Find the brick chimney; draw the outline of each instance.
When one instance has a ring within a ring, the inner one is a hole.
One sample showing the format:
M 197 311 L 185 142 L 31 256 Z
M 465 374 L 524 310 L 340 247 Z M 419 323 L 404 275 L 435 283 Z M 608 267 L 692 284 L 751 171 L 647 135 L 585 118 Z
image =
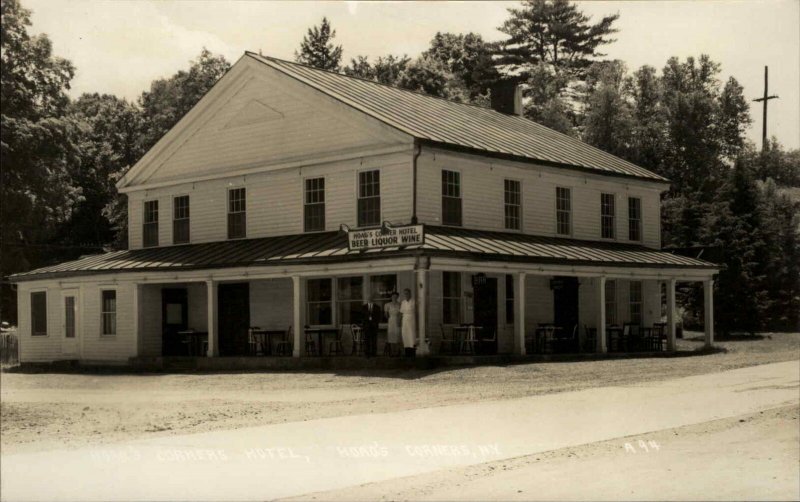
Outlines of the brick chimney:
M 521 88 L 515 81 L 509 80 L 501 80 L 491 87 L 491 108 L 497 111 L 506 114 L 522 116 L 522 92 Z

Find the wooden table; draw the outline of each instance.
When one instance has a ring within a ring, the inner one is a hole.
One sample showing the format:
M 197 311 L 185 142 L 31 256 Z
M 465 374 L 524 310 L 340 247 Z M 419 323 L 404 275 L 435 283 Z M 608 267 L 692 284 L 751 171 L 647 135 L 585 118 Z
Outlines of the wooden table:
M 272 355 L 272 336 L 285 336 L 286 332 L 285 330 L 272 329 L 268 330 L 254 329 L 251 333 L 253 337 L 256 337 L 261 345 L 262 349 L 262 355 Z
M 207 355 L 202 352 L 203 342 L 208 340 L 208 332 L 199 332 L 192 330 L 187 330 L 183 331 L 179 331 L 178 335 L 188 340 L 187 344 L 188 356 L 203 356 Z
M 323 343 L 325 335 L 333 334 L 334 335 L 338 334 L 339 328 L 305 328 L 305 335 L 313 334 L 317 334 L 319 348 L 318 352 L 318 356 L 321 357 L 324 352 L 324 347 Z
M 477 332 L 483 329 L 483 326 L 471 325 L 461 325 L 459 326 L 454 326 L 452 329 L 455 341 L 459 348 L 458 351 L 460 353 L 465 353 L 461 350 L 470 330 L 472 330 L 476 332 L 474 343 L 481 343 L 477 336 Z M 473 354 L 474 352 L 474 345 L 473 347 Z
M 548 338 L 552 341 L 562 329 L 560 326 L 552 325 L 539 325 L 535 331 L 533 352 L 538 353 L 545 353 L 544 349 L 547 344 Z

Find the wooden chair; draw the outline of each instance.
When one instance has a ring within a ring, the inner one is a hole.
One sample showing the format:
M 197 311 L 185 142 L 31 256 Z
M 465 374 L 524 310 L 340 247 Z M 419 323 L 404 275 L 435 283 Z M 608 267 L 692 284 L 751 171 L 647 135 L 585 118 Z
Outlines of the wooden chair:
M 666 331 L 667 324 L 663 322 L 658 323 L 653 324 L 650 340 L 651 338 L 651 349 L 657 351 L 661 351 L 666 350 L 667 340 L 667 329 Z
M 640 325 L 635 323 L 624 323 L 622 332 L 623 338 L 624 350 L 629 351 L 637 351 L 642 349 L 643 341 L 641 335 Z
M 590 328 L 586 325 L 584 325 L 584 330 L 585 334 L 582 351 L 585 352 L 596 352 L 597 348 L 597 328 Z
M 343 325 L 339 327 L 339 328 L 333 341 L 329 342 L 328 355 L 343 355 L 344 353 L 342 343 L 342 339 L 345 326 Z
M 311 333 L 305 330 L 305 355 L 317 355 L 317 346 L 316 341 Z M 308 328 L 308 326 L 305 327 Z
M 261 329 L 257 326 L 251 326 L 248 330 L 248 351 L 249 355 L 259 355 L 259 351 L 263 355 L 264 348 L 259 339 L 254 332 Z
M 359 325 L 355 324 L 351 324 L 350 328 L 352 340 L 351 351 L 351 355 L 363 355 L 365 342 L 363 334 L 363 329 Z
M 480 338 L 479 340 L 479 344 L 482 345 L 492 346 L 493 345 L 497 342 L 497 334 L 496 330 L 492 330 L 491 335 L 491 336 L 484 338 Z M 496 353 L 496 349 L 495 347 L 495 351 Z
M 283 339 L 277 340 L 275 348 L 275 354 L 281 356 L 292 356 L 293 338 L 293 332 L 291 324 L 284 335 Z
M 440 324 L 441 336 L 439 347 L 439 354 L 453 354 L 455 351 L 455 346 L 456 342 L 451 329 L 450 336 L 447 336 L 445 329 L 443 324 Z M 444 348 L 447 347 L 447 350 Z

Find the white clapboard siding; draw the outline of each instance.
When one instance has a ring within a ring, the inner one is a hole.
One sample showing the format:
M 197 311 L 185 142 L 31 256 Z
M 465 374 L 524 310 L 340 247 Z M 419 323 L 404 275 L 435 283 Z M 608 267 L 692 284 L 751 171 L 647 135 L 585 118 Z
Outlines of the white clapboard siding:
M 342 222 L 355 228 L 357 224 L 357 177 L 359 171 L 374 169 L 380 170 L 382 219 L 401 223 L 411 221 L 411 165 L 405 155 L 396 154 L 362 159 L 227 178 L 188 183 L 130 193 L 130 248 L 135 249 L 142 248 L 142 214 L 144 201 L 157 199 L 159 203 L 159 246 L 172 246 L 173 221 L 173 197 L 187 195 L 190 199 L 190 242 L 197 243 L 227 240 L 227 196 L 229 188 L 246 187 L 247 237 L 252 238 L 303 233 L 303 191 L 305 178 L 325 177 L 326 230 L 337 230 Z
M 504 179 L 521 180 L 522 188 L 523 231 L 528 234 L 555 235 L 555 187 L 565 187 L 572 189 L 572 238 L 601 241 L 600 208 L 601 193 L 616 194 L 616 241 L 628 243 L 628 196 L 640 197 L 642 201 L 643 244 L 655 248 L 660 247 L 660 188 L 652 184 L 612 177 L 603 177 L 562 169 L 539 167 L 448 152 L 423 150 L 418 162 L 419 180 L 418 216 L 423 223 L 441 224 L 441 170 L 454 170 L 461 173 L 464 227 L 489 230 L 505 230 L 504 211 Z
M 133 299 L 135 286 L 130 282 L 121 282 L 116 284 L 93 284 L 82 286 L 81 290 L 83 302 L 82 307 L 82 359 L 87 361 L 110 362 L 123 362 L 137 354 L 137 342 L 134 330 L 134 306 Z M 101 334 L 101 291 L 108 289 L 116 290 L 116 320 L 117 334 L 109 336 Z
M 63 334 L 60 290 L 56 282 L 42 281 L 34 283 L 19 283 L 17 293 L 19 352 L 19 359 L 21 363 L 48 361 L 62 359 L 62 344 Z M 31 309 L 30 296 L 32 292 L 47 292 L 47 336 L 31 336 Z
M 554 319 L 554 310 L 553 293 L 550 287 L 550 277 L 544 276 L 526 276 L 525 287 L 526 291 L 525 296 L 526 303 L 525 316 L 525 320 L 526 331 L 533 329 L 540 323 L 552 323 Z
M 296 80 L 257 62 L 244 57 L 154 149 L 126 178 L 130 186 L 171 181 L 206 175 L 223 175 L 231 170 L 256 168 L 273 164 L 378 148 L 410 142 L 409 137 Z
M 293 286 L 291 278 L 284 279 L 262 280 L 251 281 L 249 286 L 250 298 L 250 326 L 257 326 L 262 329 L 275 329 L 286 330 L 293 322 Z

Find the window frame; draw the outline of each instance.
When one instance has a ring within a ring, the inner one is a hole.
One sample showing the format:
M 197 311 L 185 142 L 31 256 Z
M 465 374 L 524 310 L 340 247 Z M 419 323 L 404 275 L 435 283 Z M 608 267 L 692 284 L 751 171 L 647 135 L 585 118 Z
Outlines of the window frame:
M 78 292 L 73 290 L 62 291 L 62 300 L 61 304 L 63 316 L 63 338 L 69 340 L 73 340 L 77 338 L 78 324 L 78 314 L 77 310 L 78 298 Z M 72 299 L 72 335 L 69 334 L 69 310 L 67 307 L 68 299 Z
M 341 310 L 345 305 L 349 305 L 351 309 L 350 311 L 352 316 L 353 304 L 357 303 L 355 319 L 351 318 L 346 324 L 360 324 L 361 320 L 359 311 L 367 300 L 364 298 L 365 286 L 365 275 L 351 275 L 349 276 L 339 276 L 335 277 L 335 288 L 333 292 L 333 301 L 335 305 L 335 312 L 332 316 L 332 326 L 341 325 L 344 317 Z M 347 280 L 352 280 L 356 279 L 359 284 L 359 288 L 353 288 L 353 291 L 357 291 L 357 294 L 353 297 L 346 298 L 341 295 L 340 284 Z
M 191 218 L 191 198 L 189 194 L 173 195 L 172 213 L 173 215 L 172 219 L 173 223 L 172 234 L 172 239 L 173 245 L 190 244 L 191 242 L 191 228 L 190 224 Z M 176 215 L 177 210 L 176 201 L 185 197 L 187 201 L 186 210 L 186 216 L 182 218 L 177 218 Z M 185 220 L 187 237 L 185 241 L 178 241 L 176 237 L 177 233 L 176 228 L 178 224 L 182 224 Z
M 159 199 L 155 198 L 156 199 L 149 199 L 143 200 L 142 209 L 142 248 L 159 247 L 159 226 L 160 208 Z M 155 221 L 148 221 L 148 205 L 153 203 L 155 204 Z M 148 243 L 147 237 L 148 235 L 148 225 L 152 225 L 155 229 L 154 233 L 155 239 L 154 243 Z
M 440 202 L 441 200 L 441 222 L 443 226 L 464 227 L 463 194 L 463 186 L 462 171 L 455 169 L 441 169 Z M 447 209 L 444 200 L 454 200 L 458 202 L 458 222 L 446 220 Z M 458 192 L 457 196 L 446 194 L 446 187 L 452 186 L 457 186 Z M 448 175 L 446 173 L 453 173 L 457 179 L 457 183 L 450 183 L 445 177 Z
M 326 180 L 325 176 L 303 177 L 302 184 L 303 216 L 303 233 L 323 232 L 326 228 Z M 322 210 L 321 223 L 321 228 L 309 228 L 308 207 L 321 206 Z M 308 184 L 309 182 L 313 182 L 321 180 L 322 184 L 321 190 L 318 188 L 311 191 L 314 192 L 321 192 L 321 202 L 319 201 L 308 203 L 308 197 L 309 191 Z
M 450 271 L 442 270 L 442 324 L 451 326 L 461 324 L 463 317 L 463 313 L 462 298 L 464 293 L 463 274 L 457 271 Z M 458 277 L 458 296 L 447 296 L 447 288 L 445 288 L 446 274 L 451 274 L 452 277 Z M 453 320 L 451 319 L 445 319 L 445 306 L 448 301 L 453 302 L 457 307 L 457 319 L 453 322 L 448 322 Z
M 610 279 L 612 280 L 606 280 L 604 287 L 604 291 L 605 301 L 604 305 L 606 321 L 606 325 L 617 325 L 619 316 L 618 313 L 618 284 L 616 280 Z M 609 289 L 611 289 L 611 294 L 609 294 Z
M 628 240 L 632 242 L 642 242 L 643 238 L 643 221 L 642 198 L 634 196 L 628 196 Z M 637 208 L 638 214 L 636 218 L 631 217 L 631 205 L 633 201 L 638 201 L 638 206 Z M 636 238 L 634 238 L 634 231 L 637 233 Z
M 335 277 L 312 277 L 305 280 L 305 306 L 306 310 L 305 314 L 306 324 L 313 327 L 328 327 L 336 325 L 336 311 L 337 307 L 336 300 L 336 291 L 337 285 L 335 282 Z M 330 299 L 326 300 L 319 300 L 315 301 L 309 300 L 309 284 L 313 281 L 328 281 L 330 286 Z M 310 308 L 311 304 L 328 304 L 330 312 L 330 324 L 315 324 L 311 323 Z
M 356 171 L 356 224 L 357 228 L 371 228 L 380 226 L 382 223 L 383 209 L 382 211 L 381 169 L 377 168 L 370 168 Z M 361 200 L 377 199 L 377 221 L 373 222 L 369 221 L 362 221 Z M 362 175 L 372 174 L 370 173 L 377 173 L 377 195 L 372 195 L 366 196 L 362 195 L 362 185 L 361 181 Z
M 603 239 L 616 240 L 616 193 L 601 192 L 600 197 L 600 237 Z M 610 214 L 605 213 L 607 208 L 610 208 Z M 610 230 L 610 235 L 607 235 L 606 229 Z M 607 204 L 607 197 L 611 204 Z M 607 228 L 607 222 L 609 226 Z
M 48 291 L 45 289 L 34 289 L 29 292 L 29 303 L 30 319 L 30 332 L 32 337 L 48 337 L 49 335 L 48 316 Z M 36 331 L 34 309 L 34 295 L 44 295 L 44 331 Z
M 572 213 L 573 209 L 572 198 L 572 187 L 556 186 L 555 188 L 556 192 L 555 197 L 555 234 L 558 236 L 564 236 L 571 237 L 573 234 L 573 224 Z M 559 201 L 564 199 L 558 195 L 560 190 L 566 190 L 568 194 L 567 203 L 568 201 L 568 209 L 564 210 L 559 208 Z M 561 227 L 559 219 L 559 216 L 566 213 L 567 217 L 567 233 L 561 232 Z
M 119 296 L 117 287 L 100 286 L 99 295 L 100 307 L 99 305 L 100 320 L 99 324 L 100 334 L 101 338 L 114 338 L 118 333 L 118 300 Z M 114 311 L 105 311 L 104 294 L 108 292 L 114 292 Z M 106 333 L 105 316 L 113 314 L 114 324 L 114 333 Z
M 523 184 L 521 180 L 512 178 L 504 178 L 504 228 L 507 230 L 518 231 L 522 231 L 523 227 Z M 517 185 L 517 191 L 516 195 L 518 200 L 516 204 L 509 203 L 508 196 L 509 192 L 508 188 L 510 183 Z M 509 208 L 516 208 L 518 212 L 516 217 L 517 227 L 509 226 Z
M 637 324 L 641 326 L 643 321 L 643 281 L 631 280 L 628 287 L 629 318 L 629 322 L 633 324 Z M 634 301 L 634 286 L 637 286 L 638 292 L 638 301 Z M 637 311 L 638 321 L 634 320 L 634 306 L 637 306 Z
M 226 206 L 227 240 L 232 240 L 247 239 L 247 190 L 245 186 L 238 186 L 236 187 L 228 187 L 226 194 Z M 243 215 L 242 228 L 242 235 L 238 236 L 232 236 L 232 232 L 231 217 L 235 215 Z M 244 195 L 242 204 L 244 209 L 239 211 L 231 211 L 231 205 L 233 201 L 231 198 L 234 191 L 241 191 Z

